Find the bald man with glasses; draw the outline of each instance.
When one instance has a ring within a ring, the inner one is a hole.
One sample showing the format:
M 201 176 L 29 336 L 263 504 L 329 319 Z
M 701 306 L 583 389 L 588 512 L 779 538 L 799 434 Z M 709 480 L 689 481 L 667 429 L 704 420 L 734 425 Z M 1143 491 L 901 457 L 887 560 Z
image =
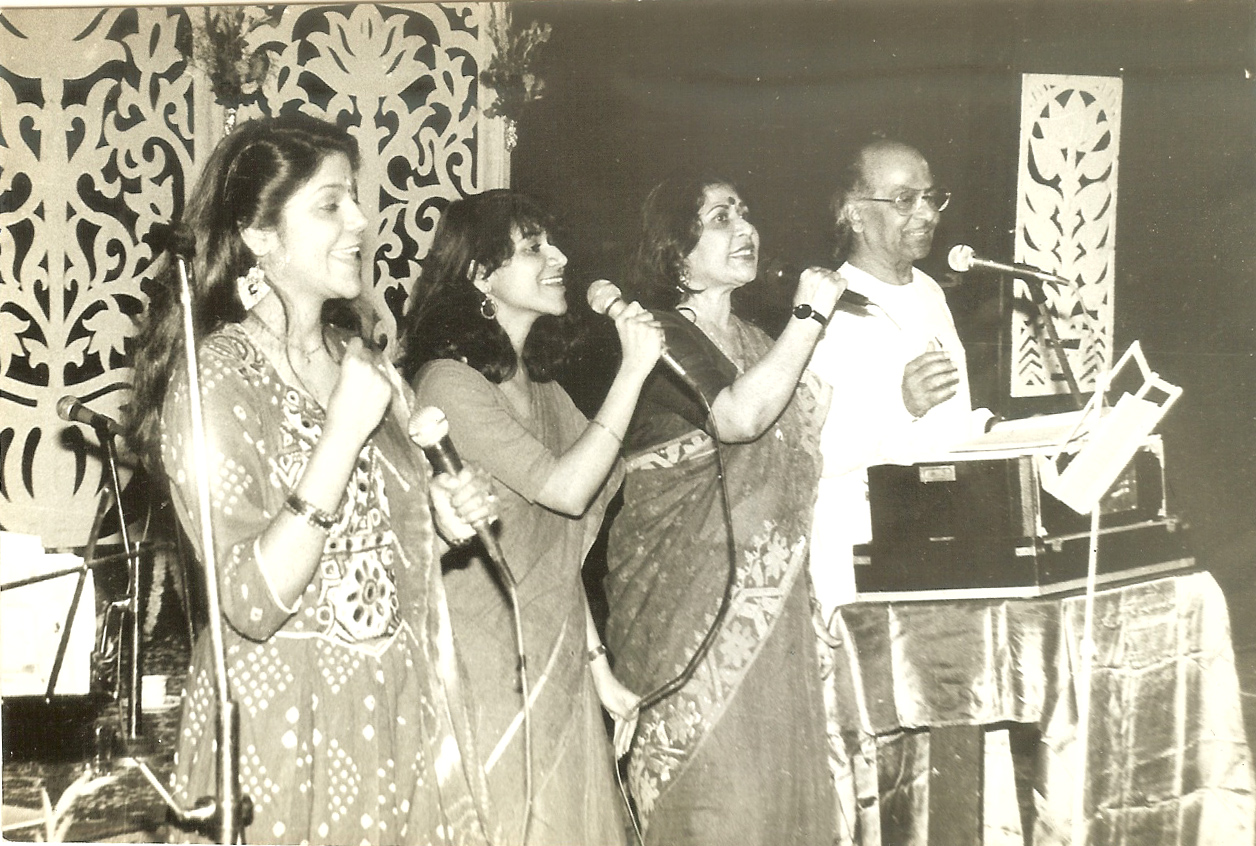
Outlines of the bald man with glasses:
M 872 302 L 865 315 L 839 310 L 833 317 L 813 355 L 810 368 L 834 388 L 830 409 L 821 436 L 823 466 L 812 536 L 811 572 L 824 623 L 829 623 L 835 608 L 855 599 L 852 546 L 871 541 L 866 468 L 882 463 L 910 464 L 983 432 L 992 416 L 988 409 L 972 410 L 964 352 L 942 289 L 914 264 L 929 254 L 935 230 L 951 193 L 936 186 L 928 163 L 918 150 L 896 141 L 880 140 L 862 147 L 845 172 L 844 184 L 833 196 L 840 255 L 847 258 L 839 271 L 851 288 Z

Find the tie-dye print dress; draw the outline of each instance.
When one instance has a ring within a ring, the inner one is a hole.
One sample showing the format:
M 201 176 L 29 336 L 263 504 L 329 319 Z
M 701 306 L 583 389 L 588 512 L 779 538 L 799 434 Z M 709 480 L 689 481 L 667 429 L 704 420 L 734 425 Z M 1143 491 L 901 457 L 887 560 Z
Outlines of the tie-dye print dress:
M 439 573 L 437 544 L 429 508 L 426 467 L 398 424 L 388 417 L 362 450 L 313 579 L 292 608 L 279 602 L 260 569 L 256 541 L 298 482 L 321 431 L 324 411 L 310 396 L 284 383 L 238 324 L 215 331 L 200 347 L 200 373 L 207 438 L 215 557 L 218 561 L 227 672 L 240 717 L 239 781 L 256 808 L 245 839 L 254 843 L 407 844 L 485 843 L 492 829 L 482 777 L 466 766 L 471 745 Z M 173 788 L 185 806 L 214 793 L 216 713 L 211 646 L 206 628 L 196 643 L 184 698 Z M 179 517 L 191 537 L 200 537 L 186 376 L 175 378 L 163 409 L 162 451 Z

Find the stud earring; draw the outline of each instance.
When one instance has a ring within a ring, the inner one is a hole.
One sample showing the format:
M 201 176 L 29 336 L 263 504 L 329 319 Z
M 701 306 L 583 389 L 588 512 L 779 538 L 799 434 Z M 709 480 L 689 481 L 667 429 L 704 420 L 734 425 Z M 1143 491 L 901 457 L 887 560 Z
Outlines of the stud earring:
M 265 274 L 260 265 L 255 265 L 249 269 L 246 275 L 238 277 L 236 281 L 237 294 L 242 306 L 246 311 L 250 311 L 264 298 L 270 293 L 271 287 L 266 280 Z
M 685 294 L 690 293 L 690 272 L 687 265 L 682 265 L 680 269 L 678 281 L 676 286 L 678 290 Z

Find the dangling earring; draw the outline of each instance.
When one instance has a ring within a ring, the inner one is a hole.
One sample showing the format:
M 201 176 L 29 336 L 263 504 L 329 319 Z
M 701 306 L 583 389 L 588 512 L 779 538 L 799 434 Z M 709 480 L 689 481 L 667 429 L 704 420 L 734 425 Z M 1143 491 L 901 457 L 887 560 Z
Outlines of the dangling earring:
M 496 304 L 491 298 L 488 293 L 483 293 L 480 305 L 480 315 L 487 320 L 491 320 L 496 317 L 498 310 Z
M 263 269 L 259 265 L 255 265 L 249 269 L 246 275 L 237 278 L 236 283 L 238 297 L 244 309 L 249 312 L 264 298 L 270 293 L 271 288 L 266 279 Z

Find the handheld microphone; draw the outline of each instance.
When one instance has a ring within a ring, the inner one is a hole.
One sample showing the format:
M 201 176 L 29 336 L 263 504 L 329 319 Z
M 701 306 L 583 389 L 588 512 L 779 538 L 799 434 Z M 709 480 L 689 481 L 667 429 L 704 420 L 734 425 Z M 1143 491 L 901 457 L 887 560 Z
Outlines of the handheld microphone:
M 111 418 L 87 408 L 78 398 L 71 395 L 65 395 L 59 400 L 56 407 L 58 416 L 64 421 L 81 423 L 90 426 L 98 432 L 114 436 L 121 436 L 121 428 L 118 423 Z
M 605 315 L 615 302 L 623 302 L 622 291 L 616 285 L 605 279 L 599 279 L 590 284 L 587 294 L 587 300 L 590 307 L 596 314 Z M 682 366 L 668 351 L 664 350 L 660 357 L 661 361 L 671 370 L 688 386 L 694 390 L 698 390 L 696 384 Z
M 449 437 L 449 424 L 442 410 L 434 406 L 427 406 L 417 411 L 409 420 L 408 431 L 411 440 L 422 449 L 425 456 L 437 474 L 454 475 L 460 472 L 463 466 L 460 458 Z M 487 522 L 482 520 L 471 525 L 490 557 L 503 571 L 503 575 L 510 579 L 510 575 L 506 568 L 505 559 L 497 539 Z
M 973 248 L 967 245 L 960 244 L 954 246 L 948 254 L 948 263 L 951 269 L 958 272 L 966 272 L 975 266 L 982 267 L 1036 280 L 1068 285 L 1069 280 L 1024 264 L 1007 264 L 979 257 L 974 254 Z
M 764 266 L 761 277 L 774 282 L 788 282 L 797 283 L 804 269 L 793 263 L 782 259 L 769 259 Z M 843 291 L 839 298 L 839 303 L 843 304 L 853 313 L 863 316 L 870 314 L 867 310 L 872 303 L 867 297 L 857 292 L 848 289 Z

